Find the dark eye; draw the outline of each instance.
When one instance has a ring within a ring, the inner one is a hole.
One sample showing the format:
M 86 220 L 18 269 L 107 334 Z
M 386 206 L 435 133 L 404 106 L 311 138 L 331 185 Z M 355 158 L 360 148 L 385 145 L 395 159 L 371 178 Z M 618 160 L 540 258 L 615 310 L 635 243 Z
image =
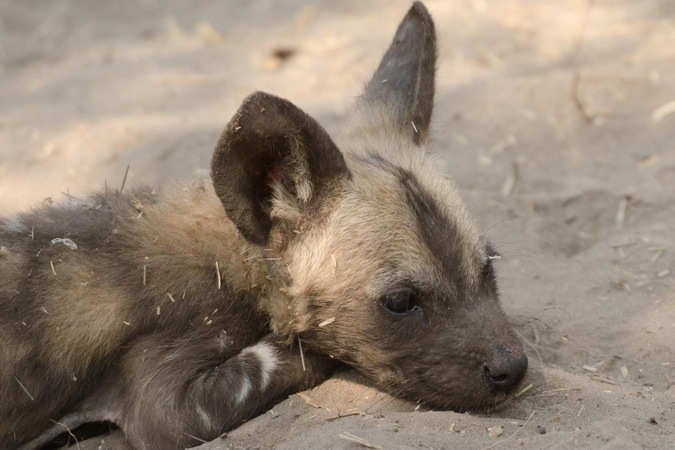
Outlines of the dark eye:
M 423 311 L 419 304 L 419 293 L 415 288 L 411 288 L 394 292 L 386 295 L 381 298 L 381 305 L 389 312 L 396 315 L 404 315 L 421 312 Z

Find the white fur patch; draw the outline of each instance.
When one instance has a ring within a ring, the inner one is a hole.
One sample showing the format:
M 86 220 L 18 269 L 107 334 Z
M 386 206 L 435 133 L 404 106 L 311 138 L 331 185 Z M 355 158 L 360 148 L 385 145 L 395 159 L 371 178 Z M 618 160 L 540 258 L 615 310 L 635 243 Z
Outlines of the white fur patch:
M 254 354 L 260 362 L 261 370 L 260 389 L 263 390 L 267 387 L 270 381 L 271 375 L 277 367 L 279 362 L 277 353 L 273 346 L 264 342 L 262 342 L 246 348 L 242 352 L 242 354 Z
M 237 404 L 241 404 L 246 398 L 249 394 L 252 388 L 252 385 L 250 381 L 247 377 L 243 377 L 245 378 L 242 378 L 242 382 L 239 393 L 237 395 L 235 400 Z
M 77 244 L 75 242 L 68 238 L 56 238 L 52 239 L 51 244 L 53 246 L 60 244 L 61 244 L 67 247 L 72 250 L 77 250 L 78 248 Z
M 307 204 L 312 196 L 312 186 L 311 182 L 307 179 L 303 178 L 297 183 L 296 188 L 297 194 L 303 204 Z
M 210 417 L 202 407 L 198 403 L 197 412 L 201 419 L 204 424 L 205 425 L 210 428 L 211 426 L 211 419 Z
M 5 219 L 4 223 L 0 223 L 0 229 L 10 232 L 21 233 L 25 233 L 30 231 L 18 218 L 14 217 L 9 218 Z

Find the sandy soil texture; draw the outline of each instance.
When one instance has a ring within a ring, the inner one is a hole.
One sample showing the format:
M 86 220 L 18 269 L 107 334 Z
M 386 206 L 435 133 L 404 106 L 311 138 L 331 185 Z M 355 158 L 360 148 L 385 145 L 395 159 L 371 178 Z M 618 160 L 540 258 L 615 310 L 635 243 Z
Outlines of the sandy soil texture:
M 436 448 L 675 448 L 675 2 L 668 0 L 455 0 L 430 0 L 426 3 L 436 22 L 440 45 L 434 142 L 469 206 L 505 258 L 498 265 L 504 307 L 527 348 L 532 366 L 522 394 L 511 406 L 500 412 L 481 416 L 433 411 L 380 394 L 352 372 L 343 372 L 314 389 L 294 396 L 203 448 Z M 220 132 L 246 94 L 262 89 L 291 100 L 335 131 L 385 50 L 398 23 L 411 4 L 406 0 L 339 1 L 267 0 L 189 1 L 166 0 L 0 0 L 0 214 L 8 214 L 44 200 L 120 184 L 129 164 L 129 182 L 163 182 L 207 174 L 210 154 Z M 81 443 L 82 448 L 122 448 L 123 436 L 118 432 Z

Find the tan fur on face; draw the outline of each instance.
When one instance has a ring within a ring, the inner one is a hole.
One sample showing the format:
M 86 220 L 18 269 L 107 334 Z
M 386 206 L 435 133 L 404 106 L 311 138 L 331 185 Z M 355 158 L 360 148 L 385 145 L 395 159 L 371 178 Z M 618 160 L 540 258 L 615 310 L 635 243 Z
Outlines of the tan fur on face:
M 376 298 L 393 283 L 400 280 L 425 280 L 430 287 L 442 283 L 443 274 L 438 272 L 433 256 L 421 236 L 415 217 L 406 201 L 404 189 L 395 175 L 374 159 L 352 156 L 347 159 L 353 178 L 344 183 L 337 202 L 325 226 L 308 233 L 287 255 L 286 262 L 293 277 L 289 291 L 293 303 L 293 316 L 287 320 L 286 332 L 303 332 L 314 319 L 309 312 L 309 302 L 316 304 L 318 299 L 311 296 L 313 290 L 320 289 L 327 298 L 337 298 L 347 292 L 361 292 L 365 297 Z M 478 279 L 484 258 L 484 247 L 466 210 L 451 182 L 441 177 L 433 177 L 435 171 L 426 157 L 403 157 L 403 151 L 397 163 L 419 176 L 420 182 L 434 197 L 443 210 L 455 220 L 458 232 L 462 234 L 462 267 L 458 267 L 468 281 Z M 422 150 L 418 150 L 407 154 L 422 155 Z
M 431 195 L 444 212 L 454 219 L 465 244 L 464 257 L 460 259 L 468 264 L 459 269 L 469 278 L 476 277 L 474 264 L 482 264 L 486 257 L 480 235 L 472 217 L 469 213 L 456 188 L 454 181 L 442 172 L 441 167 L 442 163 L 431 150 L 428 142 L 419 147 L 410 142 L 400 129 L 396 128 L 391 111 L 386 105 L 378 104 L 372 105 L 360 101 L 337 141 L 343 151 L 353 157 L 348 160 L 353 164 L 354 158 L 366 158 L 377 155 L 394 165 L 410 171 L 416 178 L 425 191 Z M 414 127 L 411 121 L 410 128 Z

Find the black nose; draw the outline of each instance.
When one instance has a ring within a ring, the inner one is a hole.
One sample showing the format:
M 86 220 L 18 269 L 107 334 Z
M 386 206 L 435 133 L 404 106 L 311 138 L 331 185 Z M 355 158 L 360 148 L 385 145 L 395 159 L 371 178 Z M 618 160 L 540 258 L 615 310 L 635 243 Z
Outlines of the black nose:
M 483 366 L 483 377 L 490 385 L 493 391 L 508 393 L 518 386 L 524 377 L 528 366 L 528 358 L 522 351 L 514 356 L 507 349 L 501 348 L 494 354 L 493 362 L 487 363 Z

